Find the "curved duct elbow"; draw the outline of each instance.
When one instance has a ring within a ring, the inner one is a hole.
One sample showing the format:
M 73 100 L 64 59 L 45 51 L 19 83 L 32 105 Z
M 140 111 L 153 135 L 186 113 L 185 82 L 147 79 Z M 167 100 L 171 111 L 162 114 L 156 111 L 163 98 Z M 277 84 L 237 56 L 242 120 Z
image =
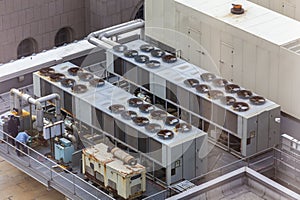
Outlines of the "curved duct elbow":
M 57 119 L 59 120 L 61 115 L 60 106 L 60 96 L 57 94 L 56 93 L 48 95 L 44 97 L 38 98 L 40 99 L 35 99 L 29 95 L 22 92 L 18 90 L 13 88 L 12 90 L 11 88 L 10 95 L 11 95 L 10 100 L 12 101 L 10 105 L 11 107 L 11 111 L 14 107 L 17 108 L 20 113 L 22 109 L 19 100 L 21 99 L 27 102 L 36 106 L 37 118 L 37 127 L 38 131 L 42 131 L 43 129 L 43 108 L 41 103 L 50 100 L 55 99 L 56 103 L 56 111 Z
M 51 100 L 55 99 L 53 100 L 55 100 L 55 106 L 56 104 L 55 109 L 56 109 L 55 111 L 57 120 L 60 120 L 61 118 L 61 111 L 60 98 L 59 94 L 55 93 L 48 95 L 40 98 L 35 101 L 41 102 L 45 102 Z
M 131 24 L 142 21 L 144 20 L 138 19 L 136 20 L 134 20 L 120 24 L 110 27 L 97 31 L 91 33 L 87 36 L 87 40 L 88 39 L 95 37 L 95 38 L 99 37 L 99 36 L 104 34 L 108 31 L 118 28 L 130 25 Z
M 65 133 L 64 137 L 65 137 L 70 140 L 73 144 L 76 144 L 77 143 L 77 139 L 74 135 L 69 133 Z
M 117 147 L 116 147 L 112 149 L 111 152 L 114 156 L 121 160 L 126 164 L 131 165 L 129 166 L 133 166 L 137 164 L 137 160 L 132 156 L 122 150 Z
M 103 48 L 110 48 L 112 46 L 118 45 L 118 43 L 108 39 L 108 38 L 113 36 L 118 35 L 129 32 L 130 31 L 141 28 L 144 28 L 145 23 L 143 20 L 139 19 L 131 21 L 121 24 L 108 28 L 94 32 L 90 33 L 87 38 L 87 39 L 90 43 Z M 144 38 L 144 31 L 141 31 L 141 37 Z M 106 45 L 109 45 L 110 47 L 106 47 Z
M 133 23 L 125 25 L 124 26 L 115 28 L 111 30 L 109 30 L 98 35 L 98 37 L 101 41 L 102 38 L 107 38 L 111 37 L 115 35 L 122 34 L 136 29 L 143 28 L 144 28 L 145 22 L 143 20 L 139 19 L 140 20 L 134 20 Z

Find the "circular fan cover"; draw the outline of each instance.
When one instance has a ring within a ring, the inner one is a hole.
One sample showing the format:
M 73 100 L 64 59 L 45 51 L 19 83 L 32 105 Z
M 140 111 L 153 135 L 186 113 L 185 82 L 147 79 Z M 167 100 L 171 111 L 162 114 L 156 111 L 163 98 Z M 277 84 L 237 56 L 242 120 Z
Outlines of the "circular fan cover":
M 266 101 L 266 99 L 260 96 L 253 96 L 249 99 L 252 104 L 257 105 L 263 105 Z
M 77 67 L 71 67 L 73 68 L 69 68 L 68 71 L 69 75 L 73 76 L 77 76 L 78 72 L 82 72 L 83 70 L 81 68 Z
M 43 76 L 50 76 L 50 75 L 55 73 L 55 70 L 52 68 L 47 67 L 49 68 L 44 68 L 39 70 L 39 73 Z
M 133 111 L 122 111 L 121 115 L 124 119 L 129 120 L 135 118 L 133 117 L 137 117 L 137 113 Z
M 85 73 L 78 73 L 78 76 L 80 80 L 84 81 L 88 81 L 94 78 L 94 75 L 93 74 L 84 72 Z
M 248 99 L 252 96 L 252 92 L 247 90 L 241 90 L 237 92 L 238 97 L 244 99 Z
M 213 85 L 217 87 L 223 87 L 229 82 L 227 80 L 223 79 L 214 79 L 213 81 Z
M 172 139 L 174 137 L 174 133 L 170 130 L 159 130 L 161 131 L 157 132 L 157 136 L 161 138 L 162 139 Z
M 156 68 L 160 67 L 160 62 L 155 60 L 149 60 L 151 61 L 146 61 L 145 63 L 148 68 Z
M 143 104 L 139 106 L 139 110 L 144 113 L 149 113 L 155 109 L 155 107 L 153 105 L 149 104 Z
M 166 116 L 165 124 L 169 126 L 175 126 L 178 122 L 179 124 L 179 119 L 177 119 L 177 118 L 172 116 L 168 116 L 167 118 Z
M 123 44 L 119 45 L 115 45 L 113 48 L 114 51 L 122 53 L 123 52 L 129 48 L 125 45 L 121 45 Z
M 249 105 L 247 103 L 243 102 L 236 102 L 231 106 L 233 106 L 233 110 L 236 111 L 240 112 L 244 112 L 250 109 Z
M 227 84 L 225 87 L 226 92 L 229 93 L 238 93 L 236 92 L 240 91 L 240 87 L 238 85 L 234 84 Z
M 103 79 L 97 78 L 93 78 L 89 80 L 90 85 L 94 87 L 100 87 L 105 85 L 105 81 Z
M 149 124 L 149 119 L 145 117 L 135 117 L 132 119 L 135 124 L 139 126 L 144 126 L 148 124 Z
M 139 63 L 144 63 L 148 61 L 149 61 L 149 57 L 145 55 L 138 55 L 134 57 L 135 61 Z
M 185 123 L 178 123 L 175 127 L 177 131 L 182 132 L 189 132 L 192 128 L 193 127 L 189 124 Z
M 71 88 L 74 93 L 83 93 L 87 91 L 87 87 L 85 85 L 77 84 L 79 85 L 75 85 L 72 87 Z
M 141 99 L 137 98 L 131 98 L 127 101 L 129 105 L 129 106 L 134 107 L 138 107 L 143 104 L 143 101 Z
M 163 62 L 168 63 L 174 63 L 178 60 L 177 59 L 175 56 L 171 55 L 164 55 L 162 58 Z
M 161 120 L 165 119 L 167 116 L 167 112 L 160 110 L 155 110 L 157 111 L 152 111 L 150 114 L 152 118 L 152 119 Z
M 200 75 L 201 79 L 204 81 L 208 82 L 213 81 L 216 77 L 214 74 L 210 73 L 204 73 Z
M 222 91 L 218 90 L 210 90 L 208 93 L 208 97 L 212 99 L 219 99 L 223 97 L 224 95 L 224 93 Z
M 161 125 L 154 123 L 149 123 L 149 124 L 145 126 L 145 128 L 148 132 L 155 133 L 161 130 Z
M 148 44 L 143 44 L 145 45 L 141 45 L 140 48 L 141 51 L 149 53 L 150 52 L 155 49 L 154 48 L 153 46 Z
M 210 86 L 204 84 L 200 84 L 200 85 L 195 86 L 196 90 L 201 93 L 208 93 L 210 90 L 211 89 Z
M 65 87 L 69 88 L 73 87 L 76 83 L 77 82 L 73 79 L 66 78 L 66 79 L 61 80 L 61 85 Z
M 230 96 L 225 96 L 221 98 L 221 102 L 226 105 L 234 105 L 232 104 L 236 102 L 236 99 L 234 97 Z
M 123 52 L 125 57 L 131 58 L 135 58 L 133 57 L 138 56 L 138 52 L 135 50 L 126 50 Z
M 109 110 L 113 113 L 118 114 L 124 111 L 125 111 L 125 107 L 122 105 L 118 104 L 114 104 L 114 105 L 109 106 Z
M 160 58 L 164 56 L 165 54 L 165 52 L 159 49 L 155 49 L 157 50 L 152 50 L 151 53 L 152 56 L 158 58 Z
M 184 81 L 184 84 L 189 87 L 197 87 L 195 86 L 199 85 L 199 81 L 196 79 L 188 79 Z
M 54 74 L 50 74 L 50 80 L 54 82 L 59 82 L 64 79 L 66 78 L 64 74 L 58 73 L 52 73 Z

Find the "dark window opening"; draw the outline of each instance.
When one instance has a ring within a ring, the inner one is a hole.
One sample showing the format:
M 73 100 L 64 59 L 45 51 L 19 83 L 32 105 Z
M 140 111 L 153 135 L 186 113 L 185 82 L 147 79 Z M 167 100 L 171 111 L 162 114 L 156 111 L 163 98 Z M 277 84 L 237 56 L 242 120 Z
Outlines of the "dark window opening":
M 136 14 L 134 18 L 135 19 L 143 19 L 144 21 L 144 3 L 139 9 Z
M 94 165 L 95 164 L 91 163 L 90 164 L 91 169 L 95 170 L 94 169 Z
M 230 134 L 229 139 L 229 148 L 234 150 L 238 152 L 241 152 L 241 139 L 235 136 Z M 248 138 L 247 141 L 248 143 Z
M 176 168 L 172 168 L 174 169 L 171 169 L 171 176 L 174 176 L 176 173 Z
M 61 46 L 65 44 L 66 43 L 70 43 L 72 41 L 73 37 L 73 32 L 71 28 L 66 27 L 61 29 L 57 32 L 57 33 L 55 37 L 55 46 Z
M 32 55 L 32 54 L 37 52 L 37 42 L 32 38 L 28 38 L 22 41 L 21 42 L 18 46 L 17 51 L 17 57 L 18 59 L 24 57 Z

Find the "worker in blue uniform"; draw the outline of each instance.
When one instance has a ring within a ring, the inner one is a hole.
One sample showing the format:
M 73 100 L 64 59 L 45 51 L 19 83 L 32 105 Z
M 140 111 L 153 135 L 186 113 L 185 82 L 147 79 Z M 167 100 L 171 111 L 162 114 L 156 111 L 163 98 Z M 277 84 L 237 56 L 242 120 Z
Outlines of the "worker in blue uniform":
M 21 155 L 21 151 L 25 153 L 27 152 L 27 149 L 26 144 L 31 140 L 31 136 L 28 135 L 27 131 L 23 131 L 25 132 L 19 132 L 15 139 L 17 151 L 17 155 L 19 156 Z

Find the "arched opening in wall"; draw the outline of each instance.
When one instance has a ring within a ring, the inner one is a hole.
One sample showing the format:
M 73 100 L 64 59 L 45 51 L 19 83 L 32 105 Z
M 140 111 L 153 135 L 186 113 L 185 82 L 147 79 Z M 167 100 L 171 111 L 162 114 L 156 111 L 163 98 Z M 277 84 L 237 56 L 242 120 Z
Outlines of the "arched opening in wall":
M 143 19 L 144 21 L 144 3 L 143 2 L 141 3 L 136 7 L 138 8 L 137 11 L 135 11 L 134 19 Z
M 38 49 L 36 40 L 32 38 L 27 38 L 20 42 L 19 46 L 18 44 L 17 53 L 17 57 L 18 59 L 24 57 L 32 55 L 32 54 L 37 52 L 37 48 Z
M 61 28 L 57 33 L 55 37 L 55 46 L 59 47 L 60 46 L 64 45 L 66 43 L 70 43 L 73 39 L 73 29 L 72 29 L 69 27 L 63 27 L 65 28 Z

